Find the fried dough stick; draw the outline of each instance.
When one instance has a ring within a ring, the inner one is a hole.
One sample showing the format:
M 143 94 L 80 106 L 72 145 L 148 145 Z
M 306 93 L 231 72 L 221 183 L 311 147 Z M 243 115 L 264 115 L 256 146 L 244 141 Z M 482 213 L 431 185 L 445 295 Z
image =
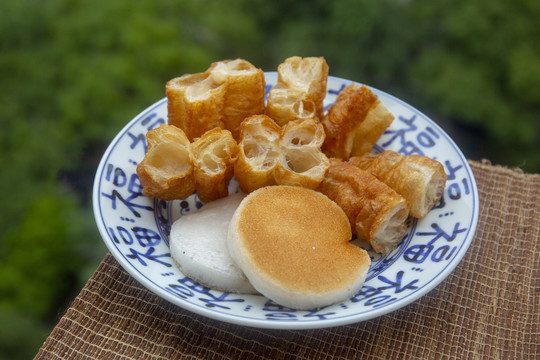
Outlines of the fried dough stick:
M 327 156 L 348 160 L 350 156 L 354 156 L 369 152 L 379 138 L 393 121 L 394 117 L 366 85 L 359 86 L 352 82 L 340 92 L 335 102 L 329 109 L 327 114 L 322 121 L 326 134 L 326 138 L 322 148 Z
M 280 128 L 278 124 L 266 115 L 255 115 L 244 120 L 241 127 L 238 159 L 234 168 L 234 173 L 242 191 L 249 193 L 262 187 L 273 185 L 285 185 L 306 187 L 312 189 L 316 188 L 323 179 L 329 165 L 329 161 L 320 148 L 324 138 L 324 132 L 321 124 L 313 119 L 297 120 L 289 122 L 284 128 Z
M 163 124 L 159 127 L 147 132 L 146 137 L 148 145 L 148 150 L 144 158 L 138 165 L 136 171 L 139 177 L 140 182 L 143 187 L 143 194 L 150 197 L 155 197 L 165 200 L 184 199 L 191 195 L 195 189 L 195 182 L 193 172 L 193 161 L 191 153 L 191 145 L 188 139 L 182 130 L 174 126 Z
M 194 170 L 195 185 L 199 199 L 203 202 L 209 202 L 224 197 L 228 196 L 228 190 L 227 181 L 231 180 L 233 174 L 233 170 L 238 154 L 238 146 L 230 131 L 219 128 L 215 128 L 205 133 L 201 138 L 196 139 L 192 146 L 192 151 Z
M 182 129 L 191 142 L 206 132 L 216 127 L 224 128 L 230 131 L 235 139 L 238 139 L 240 123 L 248 116 L 256 114 L 261 114 L 265 112 L 264 97 L 265 80 L 263 72 L 244 59 L 226 60 L 213 63 L 205 72 L 188 75 L 172 79 L 166 83 L 166 89 L 168 116 L 168 123 Z
M 408 209 L 405 199 L 385 184 L 369 173 L 351 164 L 332 157 L 326 176 L 317 189 L 334 201 L 342 208 L 349 219 L 353 233 L 357 234 L 358 238 L 368 241 L 376 252 L 383 253 L 389 253 L 399 244 L 406 231 L 406 221 L 408 217 Z
M 327 157 L 320 149 L 325 137 L 324 130 L 321 124 L 314 119 L 306 119 L 304 120 L 297 120 L 288 122 L 283 128 L 280 140 L 280 148 L 281 154 L 280 159 L 275 169 L 274 176 L 278 184 L 283 185 L 299 186 L 311 189 L 315 189 L 323 179 L 326 172 L 329 166 L 329 161 Z
M 166 87 L 166 91 L 168 115 L 168 124 L 176 126 L 183 130 L 188 139 L 193 142 L 195 138 L 201 137 L 207 131 L 217 127 L 224 127 L 222 114 L 225 103 L 225 95 L 227 88 L 226 83 L 221 83 L 217 82 L 211 77 L 209 72 L 204 72 L 175 78 L 167 82 Z
M 283 126 L 290 121 L 302 119 L 314 118 L 320 120 L 322 119 L 324 110 L 323 103 L 326 93 L 327 81 L 329 68 L 324 57 L 303 57 L 294 56 L 287 59 L 278 66 L 278 80 L 276 85 L 270 90 L 267 102 L 266 114 L 281 126 Z
M 379 155 L 372 153 L 367 153 L 358 157 L 351 157 L 349 161 L 351 164 L 369 172 L 375 176 L 405 198 L 407 202 L 411 216 L 418 218 L 423 218 L 433 207 L 440 199 L 444 190 L 447 178 L 443 165 L 439 162 L 423 155 L 403 155 L 391 150 L 387 150 Z
M 262 187 L 276 184 L 273 173 L 280 156 L 279 140 L 281 129 L 272 119 L 265 115 L 256 115 L 247 118 L 242 122 L 240 130 L 239 147 L 238 158 L 234 167 L 234 174 L 242 191 L 248 193 Z
M 265 113 L 265 83 L 264 72 L 247 61 L 242 59 L 236 59 L 234 60 L 226 60 L 213 63 L 208 70 L 216 83 L 227 83 L 227 89 L 225 95 L 223 114 L 223 120 L 224 128 L 231 132 L 235 140 L 239 140 L 240 126 L 241 122 L 247 117 L 253 115 Z

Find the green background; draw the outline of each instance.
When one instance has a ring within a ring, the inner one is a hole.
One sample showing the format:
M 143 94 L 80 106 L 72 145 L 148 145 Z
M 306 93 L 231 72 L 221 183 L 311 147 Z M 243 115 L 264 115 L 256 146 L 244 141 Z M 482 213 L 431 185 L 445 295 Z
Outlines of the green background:
M 469 159 L 482 159 L 531 172 L 540 172 L 540 1 L 530 0 L 506 1 L 489 0 L 469 1 L 388 0 L 380 1 L 163 1 L 106 0 L 83 1 L 53 0 L 4 0 L 0 1 L 0 205 L 0 359 L 32 358 L 65 310 L 107 253 L 95 226 L 91 206 L 92 182 L 99 160 L 111 140 L 127 122 L 152 103 L 164 97 L 164 82 L 183 74 L 203 71 L 214 61 L 241 57 L 266 71 L 272 71 L 288 56 L 324 56 L 330 67 L 330 74 L 365 83 L 397 96 L 427 114 L 453 137 Z

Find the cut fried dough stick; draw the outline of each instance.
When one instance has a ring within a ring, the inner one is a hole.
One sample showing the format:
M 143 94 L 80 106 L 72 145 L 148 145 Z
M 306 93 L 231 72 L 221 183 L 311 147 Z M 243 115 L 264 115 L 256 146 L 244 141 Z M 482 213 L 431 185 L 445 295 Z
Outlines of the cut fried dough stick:
M 390 253 L 401 240 L 406 231 L 406 222 L 408 215 L 408 209 L 405 199 L 373 175 L 351 164 L 332 157 L 326 176 L 317 189 L 334 201 L 343 209 L 349 219 L 353 231 L 360 239 L 367 240 L 375 251 L 381 253 Z
M 353 82 L 341 91 L 337 98 L 335 103 L 329 109 L 327 115 L 321 120 L 325 130 L 326 136 L 325 142 L 322 147 L 327 156 L 339 158 L 343 160 L 348 160 L 350 156 L 362 154 L 369 151 L 395 118 L 366 85 L 358 86 Z
M 219 128 L 215 128 L 205 133 L 201 138 L 196 139 L 192 146 L 192 152 L 194 167 L 194 171 L 195 185 L 199 199 L 203 202 L 209 202 L 224 197 L 228 196 L 228 190 L 227 181 L 232 180 L 234 164 L 237 158 L 238 152 L 238 146 L 230 131 Z
M 174 126 L 164 124 L 159 127 L 149 131 L 146 135 L 148 146 L 148 151 L 144 158 L 138 165 L 136 170 L 143 188 L 143 194 L 150 197 L 155 197 L 165 200 L 182 199 L 191 195 L 195 189 L 195 183 L 193 173 L 193 164 L 190 147 L 190 142 L 182 130 Z
M 273 175 L 274 168 L 280 157 L 279 141 L 281 129 L 272 119 L 264 115 L 255 115 L 244 120 L 241 125 L 238 158 L 234 170 L 234 174 L 243 192 L 249 193 L 261 187 L 276 184 Z
M 351 154 L 354 143 L 355 136 L 370 110 L 377 100 L 376 96 L 365 86 L 360 87 L 353 83 L 343 89 L 339 94 L 335 102 L 329 109 L 327 114 L 322 121 L 326 135 L 323 151 L 329 156 L 347 160 Z
M 183 130 L 189 140 L 192 141 L 196 138 L 201 136 L 207 131 L 216 127 L 225 127 L 222 118 L 222 113 L 225 103 L 226 84 L 222 83 L 218 83 L 207 72 L 190 75 L 187 75 L 168 81 L 166 85 L 166 96 L 168 100 L 167 106 L 168 110 L 168 123 L 178 127 Z
M 298 186 L 315 189 L 324 177 L 329 165 L 329 159 L 320 151 L 320 146 L 324 140 L 324 131 L 321 124 L 313 119 L 299 120 L 288 123 L 283 129 L 267 115 L 258 115 L 247 118 L 242 124 L 241 129 L 239 147 L 239 155 L 234 170 L 236 178 L 243 192 L 249 193 L 264 186 L 275 185 L 285 185 Z
M 323 143 L 325 134 L 322 125 L 313 119 L 290 121 L 282 130 L 280 142 L 281 156 L 275 170 L 274 175 L 277 183 L 281 185 L 286 185 L 299 186 L 312 189 L 316 188 L 323 179 L 326 172 L 329 166 L 329 161 L 325 154 L 320 150 L 321 144 Z
M 316 115 L 321 119 L 324 111 L 323 105 L 323 101 L 326 95 L 327 82 L 329 67 L 323 57 L 309 57 L 303 58 L 296 56 L 285 59 L 283 63 L 278 66 L 278 83 L 282 84 L 287 88 L 301 90 L 306 94 L 305 99 L 313 102 L 316 107 Z
M 352 164 L 371 173 L 406 199 L 410 210 L 410 215 L 417 218 L 423 218 L 433 207 L 440 199 L 444 190 L 447 178 L 443 165 L 439 162 L 428 157 L 420 155 L 409 155 L 405 156 L 394 151 L 387 150 L 379 155 L 372 153 L 367 153 L 359 157 L 353 157 L 348 161 Z
M 264 92 L 265 84 L 264 73 L 247 61 L 242 59 L 235 60 L 226 60 L 213 63 L 206 72 L 183 76 L 170 80 L 166 85 L 166 94 L 168 101 L 168 123 L 182 129 L 191 141 L 201 136 L 207 131 L 217 127 L 228 129 L 236 140 L 239 135 L 239 125 L 246 116 L 264 113 Z
M 276 85 L 270 90 L 267 102 L 267 115 L 274 119 L 281 127 L 290 121 L 315 117 L 317 119 L 322 119 L 324 110 L 323 101 L 326 95 L 327 80 L 329 69 L 324 57 L 309 57 L 303 58 L 295 56 L 287 59 L 278 66 L 278 80 Z
M 274 119 L 280 126 L 284 126 L 287 122 L 296 120 L 307 119 L 316 117 L 316 106 L 311 100 L 304 98 L 304 92 L 296 89 L 289 89 L 282 86 L 284 85 L 277 84 L 269 93 L 267 104 L 267 115 Z
M 282 185 L 298 186 L 311 189 L 315 189 L 323 179 L 329 165 L 329 160 L 321 151 L 314 151 L 307 148 L 297 148 L 284 151 L 274 172 L 274 176 L 277 184 Z
M 325 138 L 325 134 L 323 126 L 314 119 L 309 119 L 292 121 L 282 128 L 282 133 L 280 142 L 281 146 L 288 149 L 301 147 L 320 148 L 323 143 Z
M 355 134 L 351 156 L 358 156 L 370 151 L 378 140 L 384 133 L 394 120 L 394 115 L 388 111 L 388 109 L 383 105 L 381 101 L 377 99 L 377 100 L 369 111 L 366 117 Z
M 236 59 L 234 60 L 227 60 L 213 63 L 208 70 L 216 83 L 227 83 L 227 88 L 223 112 L 223 120 L 224 128 L 230 130 L 235 140 L 239 138 L 240 124 L 246 117 L 257 114 L 263 114 L 265 110 L 264 96 L 265 94 L 265 80 L 263 71 L 257 68 L 247 61 L 242 59 Z

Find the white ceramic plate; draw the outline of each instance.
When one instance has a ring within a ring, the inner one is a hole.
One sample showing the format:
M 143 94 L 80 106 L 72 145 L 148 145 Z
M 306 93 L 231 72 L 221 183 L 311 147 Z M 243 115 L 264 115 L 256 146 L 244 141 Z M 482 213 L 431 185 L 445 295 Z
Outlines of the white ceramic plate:
M 331 327 L 362 321 L 383 315 L 409 304 L 427 293 L 447 277 L 457 265 L 467 250 L 474 236 L 479 212 L 476 182 L 466 159 L 451 138 L 435 123 L 415 108 L 392 96 L 376 89 L 371 89 L 395 116 L 395 120 L 375 146 L 378 151 L 389 149 L 405 154 L 423 154 L 443 163 L 449 178 L 442 199 L 423 220 L 410 220 L 407 232 L 398 248 L 389 255 L 381 256 L 372 252 L 372 265 L 362 290 L 347 301 L 312 311 L 301 311 L 282 307 L 260 295 L 242 295 L 225 293 L 204 287 L 183 275 L 173 263 L 169 253 L 168 236 L 171 224 L 183 214 L 197 211 L 202 205 L 195 194 L 184 201 L 163 201 L 143 196 L 136 172 L 136 167 L 146 153 L 145 133 L 165 122 L 167 118 L 167 103 L 165 98 L 149 107 L 129 122 L 114 139 L 106 151 L 97 170 L 93 192 L 93 207 L 98 228 L 109 250 L 124 269 L 152 292 L 185 309 L 211 318 L 242 325 L 265 328 L 298 329 Z M 352 81 L 329 76 L 325 106 L 331 106 L 340 91 Z M 277 75 L 273 72 L 265 74 L 267 92 L 276 83 Z M 234 178 L 229 187 L 231 192 L 237 192 L 237 184 Z

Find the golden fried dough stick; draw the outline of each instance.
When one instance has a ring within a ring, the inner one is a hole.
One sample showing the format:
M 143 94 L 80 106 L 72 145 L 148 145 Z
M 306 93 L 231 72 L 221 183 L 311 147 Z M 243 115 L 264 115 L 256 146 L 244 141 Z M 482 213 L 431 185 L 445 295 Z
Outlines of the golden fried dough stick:
M 316 115 L 321 119 L 324 111 L 323 105 L 323 101 L 326 95 L 327 81 L 329 69 L 328 65 L 323 57 L 303 57 L 294 56 L 287 59 L 278 66 L 278 83 L 282 83 L 286 87 L 290 89 L 299 89 L 305 92 L 305 98 L 313 102 L 316 106 Z
M 195 186 L 199 199 L 203 202 L 209 202 L 224 197 L 228 196 L 228 189 L 227 182 L 233 177 L 233 170 L 238 154 L 238 146 L 229 130 L 218 128 L 214 128 L 195 140 L 191 147 L 194 167 Z
M 232 133 L 234 138 L 238 140 L 240 123 L 247 116 L 264 113 L 265 109 L 264 101 L 265 89 L 264 73 L 247 61 L 242 59 L 218 61 L 211 65 L 207 71 L 172 79 L 166 85 L 166 94 L 168 101 L 168 124 L 177 126 L 183 130 L 191 141 L 201 136 L 207 131 L 215 127 L 227 128 Z
M 355 136 L 371 108 L 378 99 L 365 85 L 360 87 L 352 83 L 341 91 L 337 97 L 335 102 L 329 109 L 327 115 L 323 118 L 322 123 L 325 129 L 326 137 L 323 147 L 323 151 L 329 156 L 347 160 L 351 154 L 354 142 Z
M 234 170 L 241 189 L 245 192 L 249 193 L 264 186 L 275 185 L 285 185 L 298 186 L 315 189 L 322 180 L 329 166 L 329 161 L 319 148 L 324 140 L 324 131 L 321 124 L 313 119 L 290 121 L 282 130 L 276 122 L 266 115 L 248 117 L 242 124 L 239 147 L 239 155 Z
M 166 96 L 168 100 L 167 106 L 168 112 L 168 123 L 182 129 L 190 141 L 201 136 L 207 131 L 216 127 L 224 128 L 223 118 L 222 114 L 225 104 L 225 98 L 227 87 L 226 83 L 218 83 L 211 77 L 209 72 L 205 72 L 174 78 L 166 83 Z
M 267 115 L 274 119 L 280 126 L 284 126 L 287 122 L 297 120 L 308 119 L 316 117 L 317 108 L 314 102 L 304 97 L 304 92 L 297 89 L 289 89 L 282 86 L 284 85 L 277 84 L 269 93 L 267 104 Z
M 358 156 L 370 151 L 373 147 L 373 146 L 384 133 L 394 120 L 394 115 L 384 106 L 380 100 L 377 100 L 368 113 L 355 135 L 351 156 Z
M 324 140 L 324 130 L 321 124 L 314 119 L 308 119 L 304 120 L 298 120 L 289 122 L 282 130 L 280 142 L 281 156 L 274 173 L 277 184 L 284 185 L 300 186 L 306 188 L 315 189 L 323 179 L 326 172 L 329 166 L 329 161 L 320 148 Z
M 282 128 L 281 133 L 280 146 L 287 148 L 309 147 L 310 148 L 320 148 L 323 143 L 325 138 L 325 134 L 323 126 L 313 118 L 308 119 L 291 121 Z
M 391 123 L 394 119 L 394 117 L 366 85 L 359 86 L 352 82 L 340 92 L 335 102 L 329 109 L 327 114 L 322 121 L 326 134 L 326 138 L 322 148 L 327 156 L 339 158 L 343 160 L 348 160 L 350 156 L 362 154 L 369 151 Z
M 140 182 L 143 187 L 143 194 L 147 196 L 159 198 L 164 200 L 183 199 L 191 195 L 195 189 L 195 182 L 193 172 L 193 166 L 189 140 L 181 129 L 171 125 L 162 124 L 161 126 L 155 129 L 148 131 L 146 135 L 148 146 L 148 150 L 144 158 L 138 165 L 136 170 L 139 177 Z
M 227 88 L 223 112 L 223 120 L 224 128 L 230 130 L 235 140 L 239 139 L 240 126 L 241 122 L 248 116 L 259 114 L 264 114 L 265 110 L 264 95 L 265 97 L 265 80 L 263 71 L 257 68 L 247 61 L 242 59 L 236 59 L 234 60 L 226 60 L 213 63 L 208 70 L 211 76 L 216 83 L 227 83 Z
M 440 199 L 444 190 L 447 178 L 443 165 L 439 162 L 426 156 L 418 155 L 403 155 L 391 150 L 387 150 L 379 155 L 372 153 L 367 153 L 358 157 L 351 157 L 349 161 L 352 164 L 371 173 L 406 199 L 409 207 L 410 215 L 417 218 L 423 218 L 433 207 Z
M 265 115 L 255 115 L 245 119 L 240 126 L 239 149 L 238 158 L 234 167 L 234 174 L 242 191 L 246 193 L 249 193 L 261 187 L 276 184 L 273 174 L 275 166 L 279 160 L 280 154 L 279 142 L 281 129 L 272 119 Z
M 332 157 L 326 176 L 317 189 L 334 201 L 343 209 L 349 219 L 353 231 L 360 239 L 368 241 L 376 252 L 383 253 L 390 253 L 401 240 L 406 231 L 406 222 L 408 215 L 408 209 L 405 199 L 373 175 L 351 164 Z
M 292 120 L 303 119 L 314 117 L 318 119 L 322 119 L 324 110 L 323 101 L 326 95 L 327 82 L 329 67 L 323 57 L 308 57 L 304 58 L 296 56 L 287 59 L 278 66 L 278 80 L 276 86 L 270 90 L 267 102 L 267 115 L 273 119 L 281 126 Z

